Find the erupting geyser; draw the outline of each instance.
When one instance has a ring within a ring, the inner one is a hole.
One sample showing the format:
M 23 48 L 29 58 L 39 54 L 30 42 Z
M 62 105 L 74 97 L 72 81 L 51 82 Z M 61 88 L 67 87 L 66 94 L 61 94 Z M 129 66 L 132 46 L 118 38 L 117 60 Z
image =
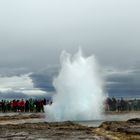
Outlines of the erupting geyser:
M 103 83 L 100 77 L 100 72 L 96 61 L 94 56 L 86 57 L 88 58 L 83 57 L 81 51 L 80 51 L 72 57 L 69 53 L 63 51 L 61 57 L 61 69 L 58 76 L 55 78 L 53 84 L 56 90 L 56 94 L 53 98 L 53 104 L 45 107 L 46 116 L 46 120 L 50 122 L 57 121 L 65 121 L 69 120 L 73 121 L 82 120 L 94 120 L 101 119 L 103 110 L 103 104 L 105 97 L 105 95 L 103 91 Z

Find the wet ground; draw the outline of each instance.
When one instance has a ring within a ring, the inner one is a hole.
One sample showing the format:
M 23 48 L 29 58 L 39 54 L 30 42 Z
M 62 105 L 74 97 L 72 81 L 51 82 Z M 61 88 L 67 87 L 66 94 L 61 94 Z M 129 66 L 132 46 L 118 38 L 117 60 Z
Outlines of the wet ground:
M 41 114 L 20 114 L 12 115 L 8 116 L 8 114 L 5 116 L 0 115 L 0 139 L 3 140 L 21 140 L 19 139 L 26 140 L 37 140 L 35 139 L 42 140 L 71 140 L 84 139 L 91 140 L 89 139 L 101 140 L 105 140 L 107 139 L 101 136 L 98 136 L 92 132 L 92 129 L 86 126 L 82 126 L 82 125 L 70 122 L 52 123 L 50 123 L 44 122 L 44 116 Z
M 95 128 L 94 124 L 97 121 L 79 122 L 71 122 L 49 123 L 45 122 L 45 118 L 44 114 L 40 113 L 36 114 L 24 113 L 16 113 L 0 114 L 0 140 L 53 140 L 73 140 L 82 139 L 91 140 L 89 139 L 98 140 L 140 140 L 140 121 L 139 117 L 140 113 L 139 112 L 133 113 L 134 114 L 130 113 L 120 114 L 121 113 L 113 114 L 107 114 L 111 117 L 113 117 L 113 120 L 109 119 L 103 122 L 101 121 Z M 116 118 L 119 114 L 119 119 L 115 122 L 115 116 Z M 133 117 L 137 117 L 137 119 L 131 119 Z M 126 121 L 124 120 L 126 119 L 130 119 L 131 120 Z
M 98 128 L 94 128 L 93 131 L 93 133 L 95 133 L 99 135 L 107 137 L 113 140 L 140 140 L 140 118 L 133 118 L 135 119 L 131 119 L 127 121 L 111 121 L 103 122 Z

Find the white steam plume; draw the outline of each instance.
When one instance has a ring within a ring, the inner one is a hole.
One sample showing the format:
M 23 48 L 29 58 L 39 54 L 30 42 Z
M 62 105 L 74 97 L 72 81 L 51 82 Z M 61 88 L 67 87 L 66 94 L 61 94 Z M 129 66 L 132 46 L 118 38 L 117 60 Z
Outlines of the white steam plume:
M 102 115 L 103 108 L 103 104 L 105 97 L 105 95 L 103 91 L 103 82 L 100 75 L 100 71 L 94 56 L 86 57 L 88 58 L 83 57 L 82 53 L 79 49 L 79 52 L 72 56 L 68 53 L 64 51 L 62 52 L 61 59 L 61 69 L 59 73 L 58 77 L 55 78 L 53 83 L 57 93 L 56 94 L 53 99 L 53 104 L 45 107 L 46 116 L 46 120 L 51 122 L 54 121 L 65 121 L 69 120 L 73 121 L 80 120 L 88 120 L 101 119 Z

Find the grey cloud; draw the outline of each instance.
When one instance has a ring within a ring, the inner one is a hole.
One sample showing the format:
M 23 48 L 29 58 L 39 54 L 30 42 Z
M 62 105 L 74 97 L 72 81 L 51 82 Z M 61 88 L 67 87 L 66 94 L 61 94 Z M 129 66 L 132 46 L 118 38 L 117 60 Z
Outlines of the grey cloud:
M 129 72 L 122 71 L 122 74 L 121 72 L 119 73 L 108 75 L 107 80 L 107 88 L 109 95 L 114 96 L 121 97 L 125 96 L 134 97 L 138 97 L 140 93 L 140 69 L 136 68 L 137 69 L 133 69 Z M 136 72 L 137 70 L 137 74 Z
M 22 93 L 18 92 L 11 91 L 9 92 L 0 92 L 0 100 L 3 99 L 17 99 L 28 98 L 28 96 Z
M 42 99 L 40 98 L 44 99 L 42 98 L 48 98 L 46 99 L 52 98 L 53 93 L 52 92 L 49 96 L 46 92 L 46 96 L 45 94 L 43 95 L 34 95 L 30 96 L 25 94 L 21 92 L 10 91 L 8 92 L 0 92 L 0 100 L 5 99 L 23 99 L 21 98 L 25 99 L 32 98 L 37 98 Z
M 0 20 L 1 18 L 0 27 L 0 75 L 5 76 L 10 76 L 19 75 L 32 72 L 31 77 L 35 87 L 39 88 L 45 91 L 54 91 L 54 88 L 52 84 L 53 77 L 57 76 L 58 70 L 49 70 L 45 67 L 56 65 L 59 67 L 60 63 L 59 57 L 63 49 L 71 53 L 75 53 L 78 49 L 79 45 L 81 46 L 85 55 L 95 54 L 95 55 L 99 62 L 104 67 L 112 67 L 115 69 L 125 69 L 129 70 L 134 69 L 133 73 L 127 75 L 125 74 L 113 74 L 107 77 L 107 89 L 110 94 L 115 93 L 125 94 L 130 92 L 138 94 L 139 90 L 140 73 L 139 69 L 140 59 L 140 43 L 139 39 L 140 33 L 140 17 L 139 15 L 140 11 L 139 4 L 140 6 L 140 1 L 136 0 L 119 0 L 115 1 L 109 0 L 72 0 L 68 1 L 64 0 L 55 0 L 51 1 L 47 0 L 26 0 L 22 1 L 16 0 L 11 1 L 0 1 Z
M 61 0 L 57 1 L 41 0 L 42 1 L 34 0 L 27 0 L 21 1 L 15 0 L 11 2 L 9 1 L 0 1 L 0 16 L 1 20 L 0 25 L 0 67 L 11 68 L 16 68 L 23 67 L 28 69 L 28 71 L 34 71 L 47 66 L 49 64 L 58 64 L 59 60 L 60 52 L 64 49 L 74 53 L 80 45 L 83 47 L 84 52 L 88 55 L 94 53 L 98 58 L 102 65 L 111 65 L 121 67 L 128 67 L 136 61 L 140 59 L 139 54 L 140 49 L 139 48 L 140 43 L 139 38 L 140 30 L 139 26 L 140 22 L 140 17 L 139 15 L 140 11 L 139 7 L 140 1 L 136 0 L 133 1 L 129 0 L 117 0 L 119 1 L 105 0 L 107 1 L 102 0 L 98 1 L 99 0 L 73 0 L 69 1 Z
M 120 97 L 131 96 L 129 97 L 135 96 L 133 97 L 139 96 L 140 92 L 140 70 L 138 67 L 128 70 L 117 70 L 115 69 L 110 71 L 106 70 L 105 70 L 106 72 L 104 73 L 109 73 L 105 75 L 106 79 L 106 89 L 110 96 Z M 42 71 L 39 73 L 33 73 L 31 76 L 31 77 L 33 80 L 34 86 L 41 89 L 46 91 L 55 92 L 55 90 L 52 83 L 55 76 L 57 76 L 59 68 L 53 69 L 54 68 L 50 68 L 49 70 Z
M 52 67 L 48 68 L 45 70 L 40 71 L 32 74 L 29 76 L 31 77 L 33 81 L 34 87 L 39 88 L 42 90 L 49 92 L 55 92 L 55 89 L 53 85 L 53 80 L 58 74 L 58 67 Z

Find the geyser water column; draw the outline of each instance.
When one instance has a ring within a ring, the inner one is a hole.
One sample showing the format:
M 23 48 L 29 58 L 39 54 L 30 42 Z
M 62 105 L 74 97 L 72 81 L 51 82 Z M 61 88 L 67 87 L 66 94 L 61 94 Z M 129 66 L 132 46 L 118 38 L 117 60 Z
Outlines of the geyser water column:
M 45 106 L 46 117 L 46 121 L 52 122 L 55 121 L 64 121 L 71 120 L 69 121 L 86 120 L 95 120 L 101 119 L 102 115 L 103 108 L 103 104 L 105 97 L 105 95 L 103 91 L 103 83 L 100 75 L 100 71 L 94 56 L 93 55 L 88 57 L 87 58 L 83 57 L 82 53 L 80 50 L 73 56 L 68 53 L 64 51 L 62 52 L 61 57 L 61 68 L 59 74 L 54 80 L 53 84 L 56 90 L 56 94 L 53 98 L 53 104 L 49 106 Z

